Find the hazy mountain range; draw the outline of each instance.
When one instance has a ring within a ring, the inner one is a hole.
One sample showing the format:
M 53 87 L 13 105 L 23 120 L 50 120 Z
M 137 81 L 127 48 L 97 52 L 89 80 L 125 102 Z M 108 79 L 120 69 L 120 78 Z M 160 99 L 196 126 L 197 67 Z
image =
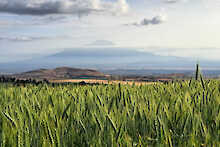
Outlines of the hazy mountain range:
M 91 68 L 100 70 L 121 69 L 176 69 L 180 70 L 187 69 L 193 69 L 197 61 L 191 58 L 186 58 L 171 56 L 164 56 L 156 55 L 150 52 L 146 52 L 129 49 L 119 48 L 90 49 L 83 48 L 85 49 L 67 49 L 63 51 L 58 53 L 45 56 L 38 57 L 27 60 L 7 63 L 0 63 L 0 72 L 11 72 L 9 73 L 22 72 L 42 68 L 53 68 L 61 66 L 66 66 L 78 68 Z M 211 68 L 220 69 L 220 62 L 214 61 L 204 60 L 200 60 L 200 65 L 204 68 Z

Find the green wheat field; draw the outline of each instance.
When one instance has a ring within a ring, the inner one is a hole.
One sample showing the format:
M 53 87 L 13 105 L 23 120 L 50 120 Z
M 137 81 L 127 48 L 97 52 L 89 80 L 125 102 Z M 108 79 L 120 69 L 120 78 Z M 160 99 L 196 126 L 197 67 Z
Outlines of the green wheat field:
M 23 86 L 15 86 L 12 84 L 0 84 L 0 147 L 31 146 L 37 147 L 46 146 L 58 147 L 73 146 L 113 147 L 126 146 L 130 147 L 135 146 L 149 146 L 192 147 L 211 146 L 216 147 L 220 146 L 220 81 L 215 80 L 199 81 L 193 80 L 183 82 L 174 82 L 166 84 L 159 83 L 150 85 L 143 85 L 139 86 L 131 85 L 122 85 L 118 84 L 108 85 L 80 86 L 70 84 L 62 85 L 42 84 L 37 86 L 30 84 Z

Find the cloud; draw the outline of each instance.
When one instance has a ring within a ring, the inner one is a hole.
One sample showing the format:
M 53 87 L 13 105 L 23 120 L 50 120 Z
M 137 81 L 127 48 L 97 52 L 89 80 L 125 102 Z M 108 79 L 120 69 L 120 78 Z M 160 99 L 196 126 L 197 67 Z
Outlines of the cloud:
M 32 20 L 29 24 L 30 25 L 42 25 L 54 23 L 63 23 L 67 22 L 67 16 L 63 15 L 47 15 L 49 16 L 38 17 L 34 17 L 36 18 Z
M 60 14 L 68 14 L 81 16 L 84 15 L 88 15 L 91 13 L 100 13 L 104 12 L 113 13 L 126 13 L 128 10 L 128 5 L 126 0 L 117 0 L 116 2 L 112 1 L 92 0 L 1 0 L 0 3 L 0 12 L 6 13 L 10 13 L 22 15 L 39 15 Z
M 59 23 L 64 23 L 68 21 L 67 18 L 70 18 L 64 15 L 45 15 L 47 16 L 35 17 L 32 18 L 28 21 L 20 20 L 16 19 L 18 20 L 0 20 L 0 28 L 3 27 L 10 27 L 27 26 L 33 26 L 38 25 L 36 26 L 43 25 L 44 25 L 56 23 L 56 24 Z
M 90 44 L 87 44 L 87 46 L 114 46 L 115 45 L 112 41 L 104 40 L 96 40 L 96 41 Z
M 171 4 L 179 3 L 180 2 L 184 2 L 182 3 L 186 2 L 189 2 L 191 0 L 164 0 L 164 3 Z
M 170 4 L 179 2 L 181 0 L 165 0 L 164 3 L 169 3 Z
M 126 24 L 126 25 L 141 26 L 156 25 L 164 23 L 167 19 L 166 15 L 158 15 L 156 16 L 155 16 L 149 19 L 150 18 L 144 18 L 141 22 L 137 22 L 130 24 Z
M 129 7 L 126 0 L 118 0 L 118 3 L 119 9 L 122 13 L 126 13 L 128 11 Z
M 12 24 L 8 21 L 0 21 L 0 27 L 4 27 Z
M 17 36 L 13 37 L 5 36 L 0 36 L 0 42 L 2 40 L 6 41 L 21 42 L 26 42 L 39 40 L 50 39 L 49 37 L 37 37 L 23 36 Z
M 0 27 L 6 27 L 14 25 L 23 25 L 25 24 L 21 21 L 17 20 L 0 20 Z

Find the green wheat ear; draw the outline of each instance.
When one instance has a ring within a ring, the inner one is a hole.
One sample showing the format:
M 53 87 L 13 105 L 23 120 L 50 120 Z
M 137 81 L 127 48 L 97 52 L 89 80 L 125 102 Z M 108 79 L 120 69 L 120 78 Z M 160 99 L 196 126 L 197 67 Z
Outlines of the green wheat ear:
M 205 82 L 204 82 L 202 73 L 200 71 L 199 67 L 199 63 L 197 63 L 196 66 L 196 72 L 195 79 L 198 80 L 200 79 L 198 78 L 200 78 L 203 89 L 205 90 Z
M 195 80 L 198 80 L 199 76 L 199 63 L 196 64 L 196 69 Z

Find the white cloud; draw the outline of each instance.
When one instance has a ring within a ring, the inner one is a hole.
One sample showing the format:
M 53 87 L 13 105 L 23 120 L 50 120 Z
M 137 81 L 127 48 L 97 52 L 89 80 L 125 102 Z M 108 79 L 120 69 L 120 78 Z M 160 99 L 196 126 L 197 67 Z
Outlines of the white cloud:
M 181 0 L 166 0 L 163 2 L 168 3 L 176 3 L 180 1 Z
M 57 37 L 44 37 L 42 36 L 38 37 L 24 36 L 0 36 L 0 41 L 5 41 L 20 42 L 26 42 L 33 41 L 42 40 L 46 40 L 55 38 L 59 38 Z
M 115 45 L 112 41 L 106 40 L 97 40 L 91 43 L 86 45 L 87 46 L 92 46 L 92 47 L 96 46 L 100 47 L 107 46 L 114 46 Z
M 0 21 L 0 26 L 6 26 L 10 24 L 8 21 Z
M 164 3 L 171 4 L 173 4 L 181 2 L 187 2 L 191 0 L 164 0 Z
M 104 12 L 113 13 L 126 13 L 128 10 L 128 5 L 126 0 L 117 0 L 116 2 L 108 1 L 110 2 L 99 0 L 1 0 L 0 3 L 0 12 L 10 13 L 24 15 L 38 15 L 59 14 L 69 14 L 82 16 L 83 15 L 87 15 L 91 13 L 100 13 Z
M 126 0 L 118 0 L 118 5 L 120 9 L 119 9 L 122 13 L 126 13 L 128 11 L 129 7 Z

